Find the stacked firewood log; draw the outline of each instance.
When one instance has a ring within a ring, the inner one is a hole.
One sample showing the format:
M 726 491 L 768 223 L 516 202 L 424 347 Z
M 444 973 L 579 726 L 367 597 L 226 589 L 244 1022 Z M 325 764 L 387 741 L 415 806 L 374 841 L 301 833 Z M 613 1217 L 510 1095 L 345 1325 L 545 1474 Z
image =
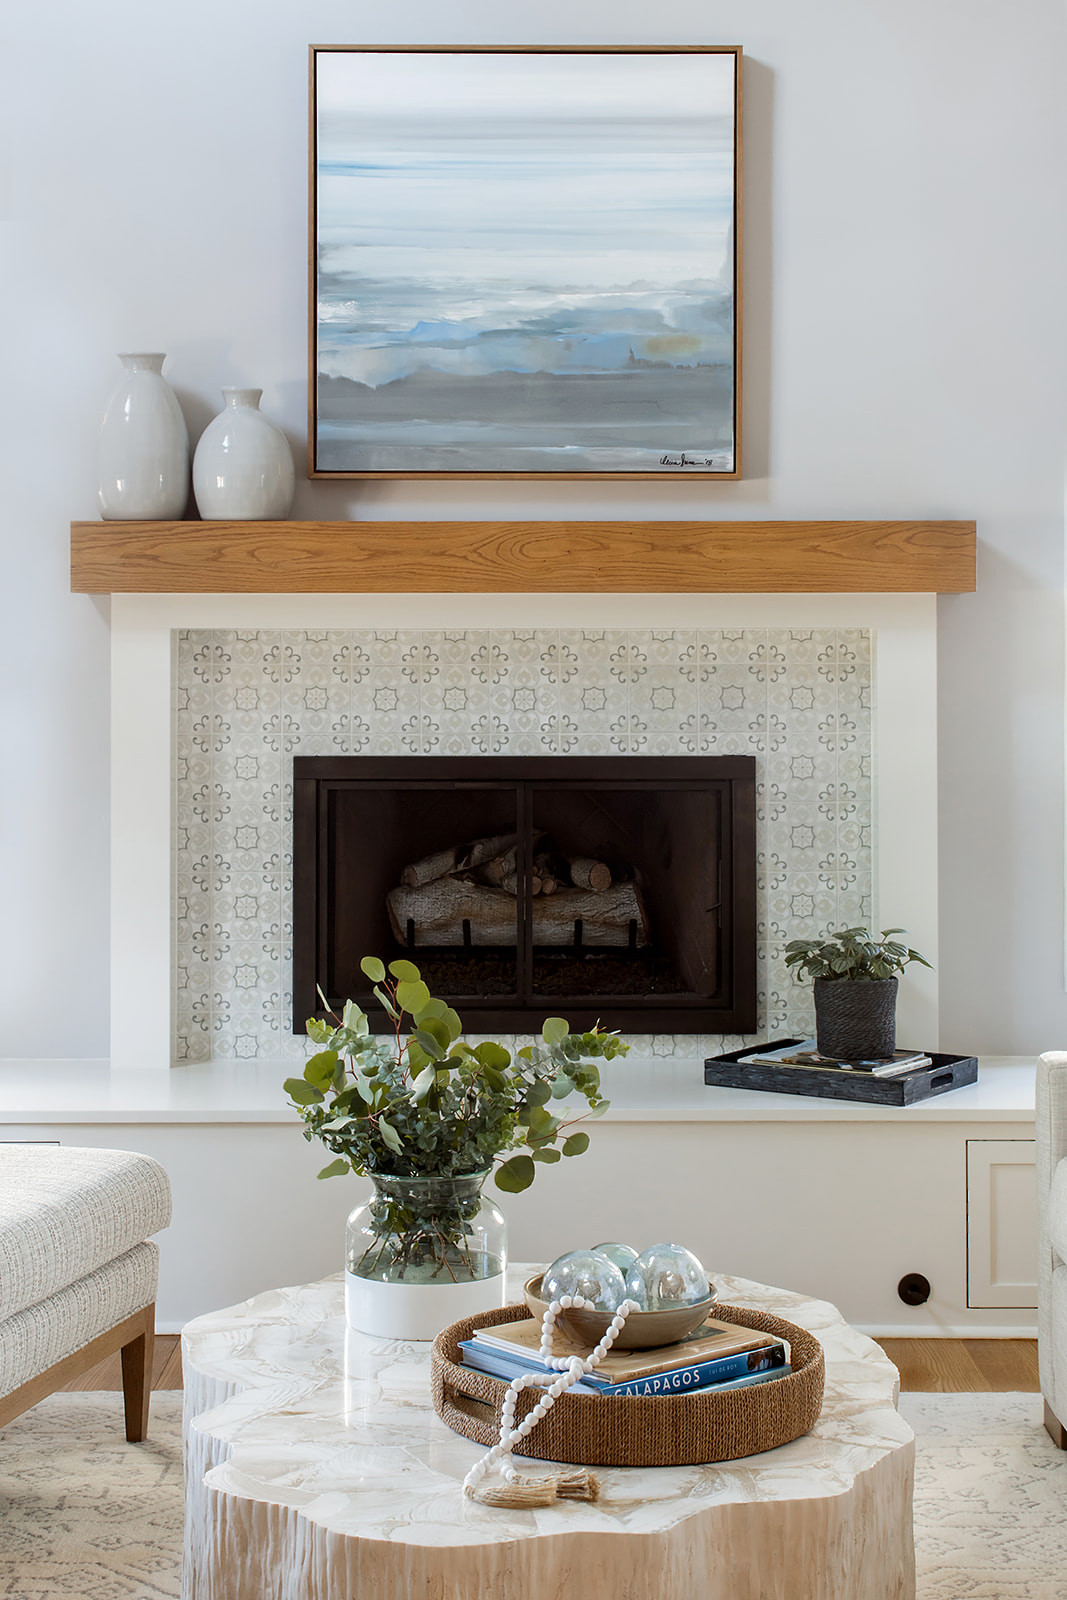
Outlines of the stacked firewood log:
M 439 851 L 404 867 L 400 883 L 386 898 L 393 934 L 404 947 L 465 945 L 470 947 L 514 945 L 522 891 L 516 834 L 482 838 Z M 636 882 L 628 875 L 616 876 L 607 863 L 591 857 L 561 855 L 541 833 L 534 837 L 529 887 L 533 944 L 544 946 L 635 948 L 649 944 L 648 921 Z

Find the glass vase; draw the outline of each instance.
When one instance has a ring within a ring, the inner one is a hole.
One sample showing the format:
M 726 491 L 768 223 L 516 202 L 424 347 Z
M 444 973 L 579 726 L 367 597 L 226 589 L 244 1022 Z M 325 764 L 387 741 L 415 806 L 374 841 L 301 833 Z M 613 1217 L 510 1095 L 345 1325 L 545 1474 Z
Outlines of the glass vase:
M 346 1230 L 346 1316 L 350 1328 L 380 1337 L 431 1340 L 450 1322 L 503 1306 L 507 1247 L 507 1223 L 497 1206 L 482 1191 L 487 1172 L 446 1177 L 372 1175 L 374 1191 L 370 1199 L 351 1213 Z

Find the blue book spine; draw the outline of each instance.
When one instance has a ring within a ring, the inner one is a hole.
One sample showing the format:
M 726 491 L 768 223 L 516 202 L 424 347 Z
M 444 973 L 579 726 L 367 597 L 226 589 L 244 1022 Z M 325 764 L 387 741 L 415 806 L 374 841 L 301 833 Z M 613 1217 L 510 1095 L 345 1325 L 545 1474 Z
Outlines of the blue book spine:
M 463 1356 L 463 1365 L 509 1382 L 514 1378 L 525 1374 L 548 1375 L 548 1370 L 539 1362 L 518 1356 L 513 1357 L 504 1352 L 491 1349 L 469 1339 L 458 1343 Z M 587 1381 L 583 1380 L 574 1387 L 579 1393 L 599 1393 Z M 560 1375 L 558 1371 L 551 1371 L 552 1379 Z
M 763 1375 L 772 1376 L 781 1375 L 786 1362 L 786 1347 L 779 1343 L 769 1347 L 717 1358 L 648 1377 L 612 1384 L 597 1376 L 595 1370 L 584 1377 L 580 1386 L 581 1391 L 607 1395 L 636 1395 L 677 1394 L 726 1384 L 738 1380 L 753 1380 Z M 468 1340 L 460 1342 L 465 1364 L 509 1381 L 522 1373 L 544 1374 L 548 1369 L 534 1357 L 515 1355 Z
M 734 1354 L 643 1378 L 617 1383 L 608 1383 L 598 1378 L 595 1372 L 589 1374 L 585 1380 L 601 1394 L 644 1396 L 681 1393 L 758 1373 L 773 1371 L 786 1363 L 785 1346 L 778 1344 L 768 1348 Z

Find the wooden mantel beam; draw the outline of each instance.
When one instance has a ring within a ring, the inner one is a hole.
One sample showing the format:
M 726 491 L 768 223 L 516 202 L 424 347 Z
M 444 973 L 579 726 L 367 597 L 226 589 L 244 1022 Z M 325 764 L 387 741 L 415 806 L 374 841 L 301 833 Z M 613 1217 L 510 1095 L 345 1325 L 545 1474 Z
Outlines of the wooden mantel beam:
M 71 588 L 80 593 L 715 593 L 972 592 L 976 586 L 976 526 L 971 521 L 669 521 L 445 522 L 76 522 L 71 524 Z

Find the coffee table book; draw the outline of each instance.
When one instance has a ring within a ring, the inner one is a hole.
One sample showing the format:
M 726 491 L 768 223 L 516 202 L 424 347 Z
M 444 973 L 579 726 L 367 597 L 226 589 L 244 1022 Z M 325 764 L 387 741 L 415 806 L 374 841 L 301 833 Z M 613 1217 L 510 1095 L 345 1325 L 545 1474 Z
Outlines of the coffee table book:
M 611 1352 L 582 1382 L 597 1392 L 607 1394 L 678 1393 L 777 1369 L 780 1374 L 787 1364 L 789 1351 L 782 1341 L 759 1331 L 711 1319 L 692 1335 L 672 1345 L 650 1350 Z M 460 1345 L 465 1363 L 496 1374 L 502 1359 L 512 1370 L 508 1377 L 523 1371 L 545 1374 L 550 1370 L 539 1357 L 540 1324 L 530 1319 L 514 1323 L 500 1323 L 479 1328 Z M 557 1328 L 554 1348 L 556 1355 L 587 1354 L 589 1348 L 573 1341 Z
M 746 1061 L 742 1058 L 803 1043 L 800 1039 L 786 1038 L 705 1059 L 704 1078 L 708 1085 L 904 1107 L 977 1081 L 978 1059 L 929 1051 L 930 1064 L 887 1077 L 853 1070 L 832 1070 Z

